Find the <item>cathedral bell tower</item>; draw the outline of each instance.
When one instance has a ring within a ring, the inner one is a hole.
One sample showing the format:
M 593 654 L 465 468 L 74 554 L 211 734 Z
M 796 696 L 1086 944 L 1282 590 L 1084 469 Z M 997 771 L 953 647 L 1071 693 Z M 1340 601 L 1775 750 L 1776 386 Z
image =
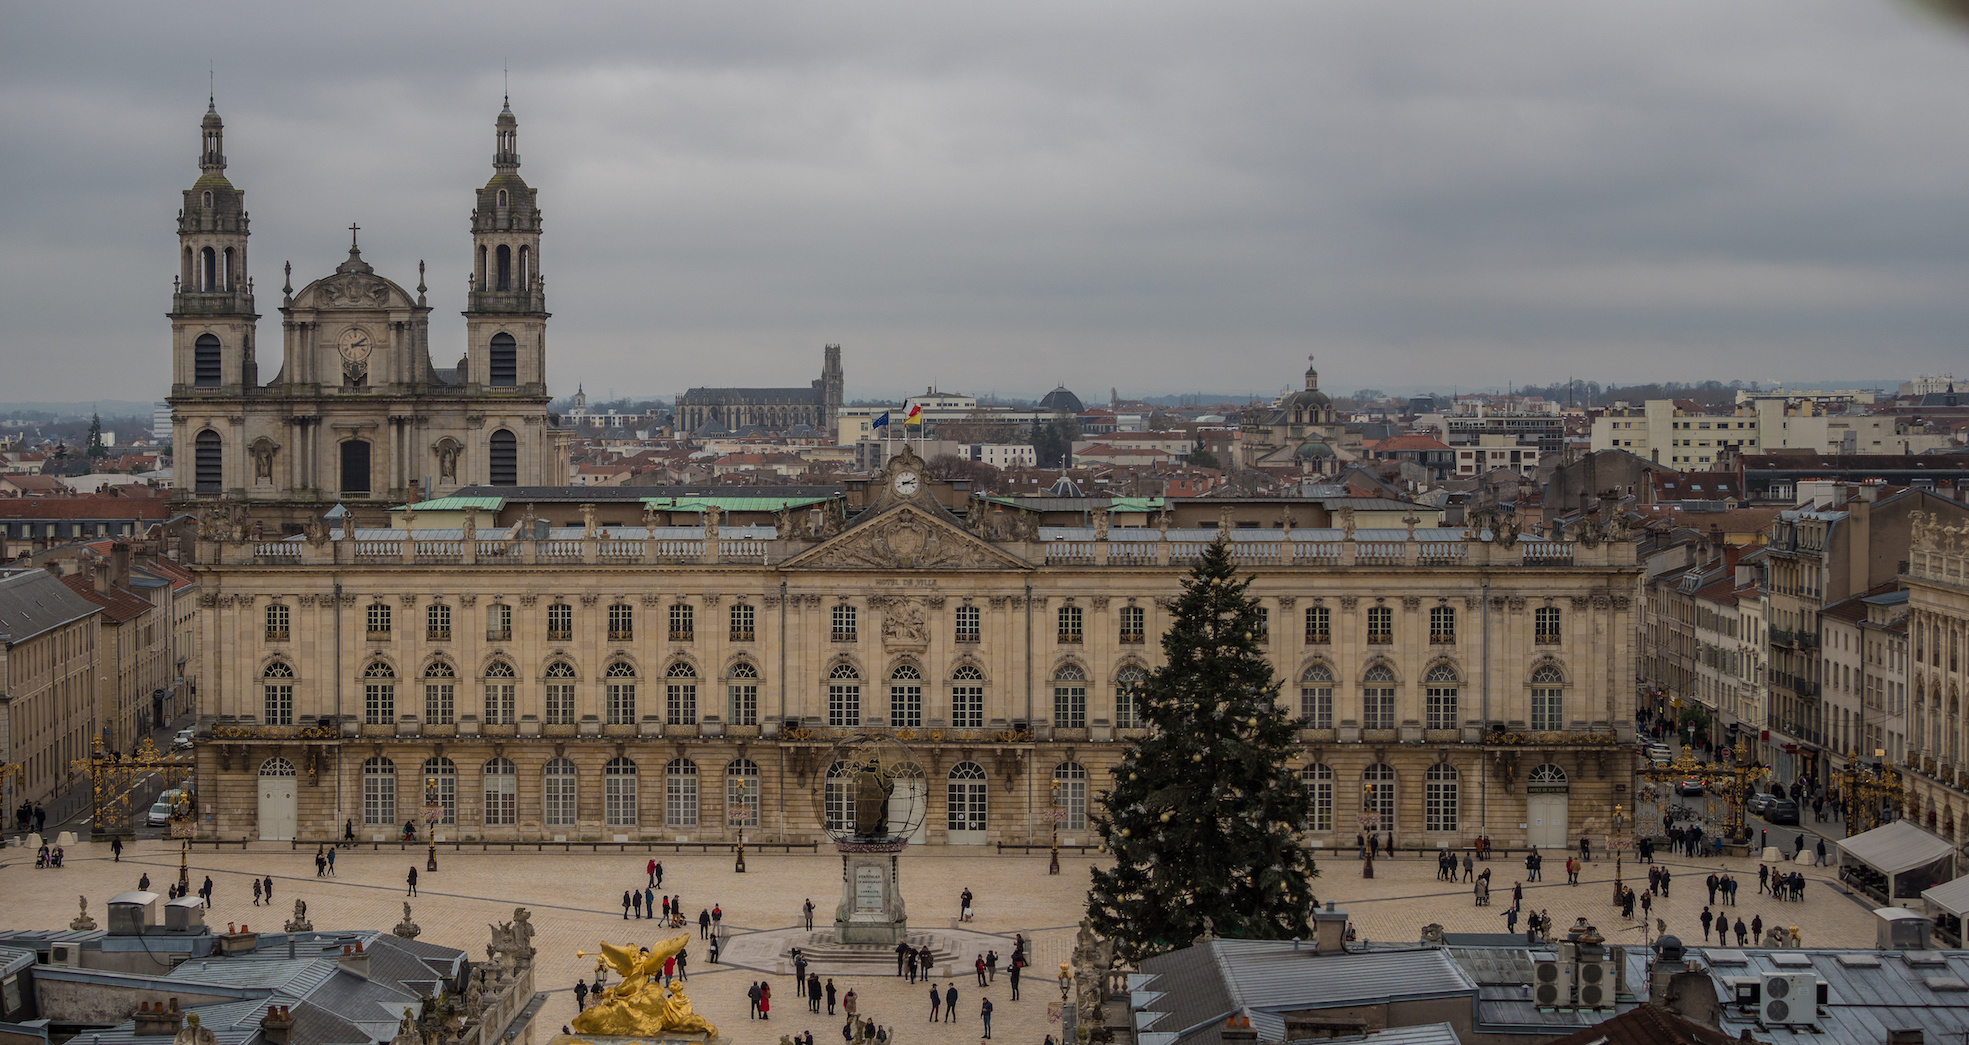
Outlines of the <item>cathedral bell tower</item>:
M 544 346 L 546 320 L 544 280 L 540 273 L 539 240 L 542 220 L 535 193 L 520 176 L 516 122 L 508 101 L 495 122 L 494 175 L 477 193 L 472 219 L 473 253 L 468 301 L 466 371 L 459 380 L 475 392 L 535 397 L 545 397 Z
M 211 100 L 202 122 L 201 175 L 192 187 L 184 191 L 178 222 L 181 263 L 169 316 L 173 324 L 173 395 L 237 395 L 258 385 L 253 342 L 256 319 L 247 255 L 249 231 L 243 192 L 233 187 L 224 174 L 223 123 Z

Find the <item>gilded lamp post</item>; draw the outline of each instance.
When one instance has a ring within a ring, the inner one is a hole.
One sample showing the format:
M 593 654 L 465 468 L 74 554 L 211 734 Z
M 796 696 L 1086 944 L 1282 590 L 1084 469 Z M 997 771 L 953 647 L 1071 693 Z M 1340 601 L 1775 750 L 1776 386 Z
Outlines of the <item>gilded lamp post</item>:
M 1846 767 L 1841 771 L 1846 830 L 1848 838 L 1897 818 L 1904 794 L 1902 779 L 1899 771 L 1884 761 L 1884 751 L 1876 749 L 1874 762 L 1862 763 L 1854 750 L 1846 754 Z
M 744 841 L 744 828 L 751 816 L 752 800 L 751 788 L 753 781 L 745 778 L 738 778 L 731 786 L 729 821 L 731 825 L 737 828 L 737 842 L 735 852 L 735 873 L 746 873 Z
M 1049 875 L 1056 875 L 1060 873 L 1059 856 L 1059 837 L 1060 825 L 1065 818 L 1065 811 L 1061 805 L 1061 782 L 1056 776 L 1051 783 L 1051 807 L 1050 811 L 1051 829 L 1051 842 L 1049 866 Z
M 437 869 L 435 842 L 435 827 L 443 820 L 444 808 L 440 800 L 438 780 L 434 775 L 426 778 L 424 817 L 427 823 L 427 832 L 428 846 L 426 871 L 434 873 Z

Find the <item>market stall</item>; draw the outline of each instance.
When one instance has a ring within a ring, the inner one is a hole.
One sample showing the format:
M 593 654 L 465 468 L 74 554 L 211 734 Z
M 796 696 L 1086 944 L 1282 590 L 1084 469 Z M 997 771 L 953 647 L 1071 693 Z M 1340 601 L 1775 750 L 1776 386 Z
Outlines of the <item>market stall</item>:
M 1920 898 L 1924 891 L 1956 878 L 1955 846 L 1907 821 L 1896 821 L 1836 842 L 1840 851 L 1838 875 L 1841 881 L 1890 907 L 1902 900 Z

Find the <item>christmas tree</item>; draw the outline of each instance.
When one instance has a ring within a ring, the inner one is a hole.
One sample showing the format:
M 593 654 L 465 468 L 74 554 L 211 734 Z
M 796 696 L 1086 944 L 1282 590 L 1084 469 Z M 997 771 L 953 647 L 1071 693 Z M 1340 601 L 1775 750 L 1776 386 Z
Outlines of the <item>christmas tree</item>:
M 1238 579 L 1228 540 L 1218 538 L 1187 577 L 1163 643 L 1165 662 L 1134 693 L 1145 736 L 1131 740 L 1092 821 L 1116 863 L 1111 870 L 1094 870 L 1088 910 L 1095 930 L 1115 941 L 1119 955 L 1133 961 L 1188 945 L 1207 929 L 1218 936 L 1253 939 L 1307 938 L 1314 899 L 1309 882 L 1317 873 L 1310 854 L 1295 838 L 1309 812 L 1308 790 L 1287 765 L 1295 753 L 1299 721 L 1280 708 L 1272 668 L 1258 645 L 1265 628 L 1258 603 L 1248 595 L 1249 579 Z

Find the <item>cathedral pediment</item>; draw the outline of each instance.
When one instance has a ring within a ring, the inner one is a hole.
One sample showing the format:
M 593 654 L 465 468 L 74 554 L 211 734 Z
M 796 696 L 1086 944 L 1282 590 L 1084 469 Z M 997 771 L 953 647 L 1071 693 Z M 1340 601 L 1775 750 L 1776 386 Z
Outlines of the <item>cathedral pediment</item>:
M 783 568 L 826 570 L 843 569 L 1030 570 L 1029 564 L 914 504 L 900 504 L 787 561 Z
M 413 298 L 402 288 L 386 278 L 365 273 L 338 273 L 311 283 L 294 296 L 292 308 L 330 310 L 402 309 L 415 307 Z

